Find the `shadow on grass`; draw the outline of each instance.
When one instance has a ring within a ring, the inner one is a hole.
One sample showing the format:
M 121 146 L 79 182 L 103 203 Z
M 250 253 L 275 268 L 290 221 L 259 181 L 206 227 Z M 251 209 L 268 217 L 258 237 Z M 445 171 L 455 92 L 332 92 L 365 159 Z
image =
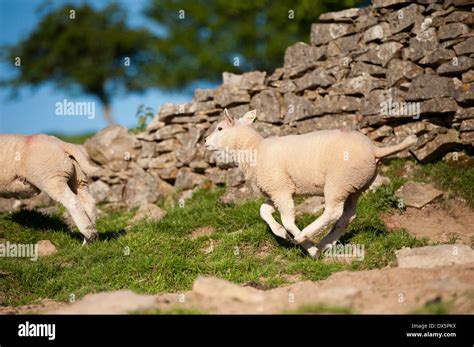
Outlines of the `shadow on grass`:
M 26 227 L 36 229 L 58 231 L 69 231 L 68 225 L 63 221 L 61 217 L 57 216 L 51 216 L 38 212 L 34 210 L 21 210 L 11 214 L 10 219 L 14 222 Z
M 294 248 L 297 247 L 301 247 L 297 245 L 292 243 L 291 241 L 283 239 L 275 235 L 274 236 L 272 232 L 269 228 L 268 231 L 268 232 L 272 234 L 278 244 L 278 246 L 288 249 Z
M 287 249 L 298 249 L 300 252 L 300 256 L 301 258 L 305 258 L 310 257 L 308 253 L 302 245 L 300 245 L 296 244 L 289 240 L 283 239 L 273 234 L 270 228 L 268 226 L 267 231 L 272 234 L 277 243 L 279 247 Z M 314 244 L 317 245 L 317 243 Z
M 338 243 L 345 244 L 358 234 L 368 231 L 378 237 L 380 236 L 387 235 L 387 230 L 379 227 L 369 226 L 363 226 L 365 227 L 355 229 L 355 228 L 351 230 L 344 233 L 338 241 Z
M 126 230 L 125 229 L 121 229 L 117 231 L 110 231 L 100 232 L 99 230 L 99 240 L 102 241 L 106 241 L 115 240 L 125 235 L 126 234 Z
M 55 215 L 47 215 L 34 210 L 21 210 L 11 214 L 10 219 L 14 222 L 26 227 L 39 230 L 58 232 L 65 232 L 73 238 L 81 241 L 84 239 L 83 235 L 78 232 L 72 232 L 69 227 L 65 222 L 62 217 Z M 126 229 L 121 229 L 119 230 L 112 230 L 101 232 L 99 230 L 99 241 L 108 241 L 118 239 L 126 234 Z

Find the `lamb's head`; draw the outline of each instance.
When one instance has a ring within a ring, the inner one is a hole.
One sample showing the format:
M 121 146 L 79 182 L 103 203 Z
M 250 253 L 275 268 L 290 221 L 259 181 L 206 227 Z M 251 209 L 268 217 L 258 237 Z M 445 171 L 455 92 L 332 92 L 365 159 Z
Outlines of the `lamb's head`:
M 227 108 L 224 111 L 224 119 L 217 124 L 213 132 L 206 138 L 205 145 L 207 149 L 213 151 L 231 149 L 237 149 L 242 140 L 250 130 L 254 132 L 249 126 L 256 119 L 256 110 L 248 111 L 243 117 L 238 120 L 228 113 Z

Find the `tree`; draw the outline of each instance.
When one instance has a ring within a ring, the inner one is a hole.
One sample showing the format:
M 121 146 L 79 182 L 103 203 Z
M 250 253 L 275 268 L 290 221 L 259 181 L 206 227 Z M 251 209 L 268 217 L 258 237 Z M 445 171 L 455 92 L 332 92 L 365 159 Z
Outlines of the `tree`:
M 309 41 L 310 25 L 317 21 L 321 13 L 357 6 L 361 0 L 343 0 L 339 1 L 327 0 L 242 0 L 238 1 L 218 0 L 152 0 L 146 11 L 147 16 L 158 23 L 160 30 L 160 35 L 155 41 L 156 60 L 148 67 L 151 71 L 146 75 L 156 77 L 154 83 L 162 87 L 174 89 L 188 85 L 197 80 L 220 81 L 222 71 L 230 71 L 238 73 L 251 70 L 261 70 L 269 72 L 282 65 L 285 48 L 298 41 Z
M 98 11 L 87 4 L 77 5 L 67 4 L 60 8 L 47 13 L 33 32 L 24 40 L 16 45 L 4 47 L 3 59 L 18 68 L 18 74 L 10 80 L 3 81 L 4 85 L 12 87 L 13 91 L 24 85 L 37 86 L 46 82 L 53 82 L 58 88 L 82 92 L 97 97 L 103 105 L 105 118 L 109 123 L 113 121 L 110 111 L 110 103 L 113 96 L 120 91 L 143 91 L 147 86 L 142 75 L 142 66 L 152 60 L 148 50 L 151 34 L 144 30 L 127 28 L 125 12 L 117 5 L 111 4 Z

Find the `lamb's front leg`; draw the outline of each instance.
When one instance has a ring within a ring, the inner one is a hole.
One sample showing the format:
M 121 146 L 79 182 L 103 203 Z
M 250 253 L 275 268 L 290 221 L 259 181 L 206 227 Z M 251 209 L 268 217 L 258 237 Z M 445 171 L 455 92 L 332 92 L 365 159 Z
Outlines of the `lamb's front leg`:
M 264 221 L 268 224 L 272 232 L 277 236 L 284 239 L 288 240 L 291 238 L 290 237 L 285 229 L 276 221 L 272 215 L 275 211 L 275 207 L 273 205 L 271 201 L 267 201 L 261 205 L 260 210 L 260 215 Z
M 275 210 L 272 204 L 272 210 L 269 217 L 273 220 L 273 222 L 285 231 L 285 238 L 294 243 L 294 241 L 286 232 L 287 229 L 295 238 L 300 232 L 299 228 L 295 225 L 295 209 L 293 199 L 291 195 L 285 194 L 284 196 L 283 194 L 272 197 L 276 204 L 281 215 L 282 222 L 284 226 L 284 229 L 273 218 L 272 214 Z M 309 240 L 303 241 L 301 245 L 312 257 L 316 257 L 318 253 L 318 248 Z M 266 203 L 271 204 L 270 202 Z
M 67 178 L 58 178 L 44 181 L 40 183 L 41 190 L 48 194 L 52 199 L 57 201 L 66 207 L 79 230 L 87 242 L 91 242 L 98 239 L 98 234 L 94 225 L 87 214 L 80 199 L 76 196 L 67 184 Z

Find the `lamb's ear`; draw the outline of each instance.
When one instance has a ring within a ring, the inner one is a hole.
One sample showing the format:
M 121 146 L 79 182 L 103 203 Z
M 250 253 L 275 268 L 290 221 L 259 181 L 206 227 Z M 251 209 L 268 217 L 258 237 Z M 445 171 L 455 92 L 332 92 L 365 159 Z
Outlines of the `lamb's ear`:
M 224 115 L 226 123 L 229 127 L 233 127 L 235 125 L 236 119 L 230 115 L 227 109 L 225 107 L 224 111 Z
M 248 125 L 252 124 L 253 122 L 256 118 L 256 110 L 252 110 L 248 112 L 243 116 L 243 117 L 239 119 L 239 121 L 241 124 Z

